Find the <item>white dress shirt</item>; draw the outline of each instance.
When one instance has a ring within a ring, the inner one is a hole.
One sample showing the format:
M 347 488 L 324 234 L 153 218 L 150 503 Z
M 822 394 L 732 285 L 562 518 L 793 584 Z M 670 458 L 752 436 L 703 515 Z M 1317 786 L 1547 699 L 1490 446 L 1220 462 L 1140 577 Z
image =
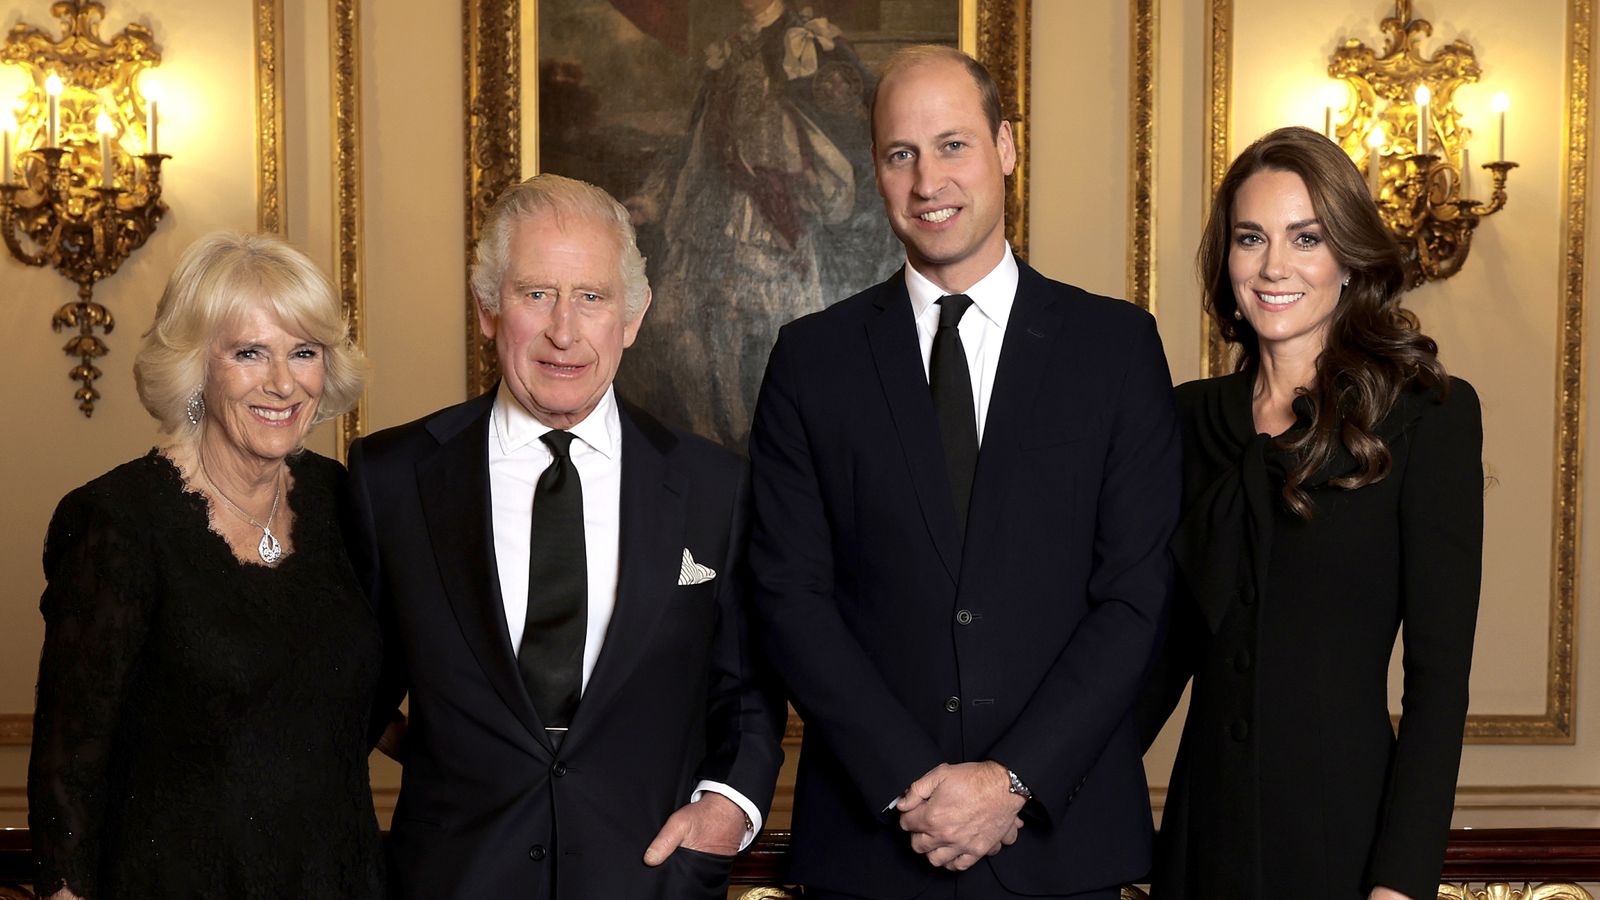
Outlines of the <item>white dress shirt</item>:
M 532 505 L 537 481 L 555 457 L 540 438 L 552 429 L 528 412 L 502 381 L 492 411 L 488 456 L 494 548 L 512 653 L 519 652 L 527 610 Z M 623 447 L 620 418 L 613 390 L 608 389 L 592 412 L 569 430 L 575 437 L 568 452 L 581 480 L 587 569 L 587 610 L 581 688 L 585 691 L 599 657 L 616 603 L 620 569 L 620 514 Z M 752 824 L 740 849 L 754 839 L 763 819 L 753 804 L 732 786 L 702 780 L 689 799 L 693 803 L 707 789 L 726 796 L 740 808 Z
M 974 302 L 960 321 L 958 328 L 972 382 L 978 438 L 981 444 L 1006 328 L 1014 302 L 1019 280 L 1019 269 L 1008 243 L 1004 256 L 995 268 L 964 292 Z M 928 376 L 933 342 L 939 324 L 939 307 L 935 301 L 948 293 L 920 273 L 908 262 L 905 268 L 905 281 L 914 314 L 925 377 Z

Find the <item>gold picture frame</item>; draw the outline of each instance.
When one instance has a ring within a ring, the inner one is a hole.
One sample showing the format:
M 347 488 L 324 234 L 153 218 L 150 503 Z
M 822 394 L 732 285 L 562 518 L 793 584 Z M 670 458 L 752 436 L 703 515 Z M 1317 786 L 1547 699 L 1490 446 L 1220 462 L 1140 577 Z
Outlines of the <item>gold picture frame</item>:
M 467 0 L 464 6 L 464 118 L 466 155 L 465 188 L 465 248 L 468 266 L 483 223 L 495 197 L 522 177 L 523 91 L 538 82 L 524 74 L 521 56 L 522 3 L 537 0 Z M 1032 0 L 957 0 L 961 14 L 960 46 L 987 65 L 999 85 L 1005 116 L 1012 122 L 1018 153 L 1017 169 L 1008 183 L 1006 202 L 1007 235 L 1014 248 L 1025 257 L 1027 248 L 1027 123 Z M 466 289 L 464 307 L 468 396 L 474 396 L 492 387 L 499 375 L 492 343 L 481 336 L 471 293 Z

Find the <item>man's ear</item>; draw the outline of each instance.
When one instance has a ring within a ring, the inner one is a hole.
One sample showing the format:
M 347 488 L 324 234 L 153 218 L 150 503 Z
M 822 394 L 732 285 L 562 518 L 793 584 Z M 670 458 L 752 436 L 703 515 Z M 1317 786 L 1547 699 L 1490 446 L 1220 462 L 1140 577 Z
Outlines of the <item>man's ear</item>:
M 1009 176 L 1013 173 L 1016 163 L 1016 151 L 1011 124 L 1008 120 L 1001 120 L 996 136 L 996 143 L 1001 163 L 1002 172 L 1004 176 Z
M 643 305 L 636 315 L 625 324 L 623 348 L 625 349 L 632 346 L 637 337 L 644 318 L 651 304 L 653 297 L 653 292 L 647 286 Z
M 493 340 L 496 336 L 498 325 L 498 314 L 488 311 L 485 307 L 481 298 L 475 298 L 475 307 L 481 332 L 486 339 Z

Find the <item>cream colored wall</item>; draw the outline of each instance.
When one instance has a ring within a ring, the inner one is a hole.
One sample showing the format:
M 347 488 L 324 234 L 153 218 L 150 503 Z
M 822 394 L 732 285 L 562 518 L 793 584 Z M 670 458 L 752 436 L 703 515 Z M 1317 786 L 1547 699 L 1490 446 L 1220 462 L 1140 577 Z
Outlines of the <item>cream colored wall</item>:
M 191 239 L 216 227 L 251 228 L 255 221 L 250 4 L 244 0 L 202 4 L 189 0 L 110 0 L 111 31 L 136 9 L 164 47 L 169 100 L 163 103 L 163 144 L 175 157 L 164 172 L 170 212 L 154 239 L 96 293 L 118 316 L 98 412 L 87 422 L 74 408 L 60 336 L 48 332 L 49 314 L 72 295 L 65 279 L 0 258 L 0 366 L 6 417 L 27 430 L 0 448 L 0 470 L 11 473 L 0 497 L 0 714 L 30 710 L 39 642 L 40 545 L 49 514 L 60 495 L 149 446 L 154 431 L 133 394 L 130 367 L 136 343 L 176 256 Z M 1426 8 L 1443 36 L 1463 35 L 1478 47 L 1487 80 L 1513 76 L 1512 152 L 1524 166 L 1512 175 L 1512 206 L 1481 228 L 1466 272 L 1413 298 L 1453 370 L 1473 379 L 1485 396 L 1489 462 L 1501 479 L 1489 496 L 1491 551 L 1474 684 L 1476 711 L 1530 712 L 1542 682 L 1549 565 L 1552 354 L 1558 259 L 1561 52 L 1564 0 L 1526 0 L 1509 16 L 1490 0 L 1457 0 L 1446 17 Z M 364 268 L 369 351 L 377 371 L 369 396 L 369 428 L 396 424 L 464 397 L 460 7 L 414 2 L 362 5 Z M 1126 0 L 1037 0 L 1033 33 L 1031 261 L 1046 273 L 1112 295 L 1126 294 L 1129 24 Z M 1155 303 L 1175 380 L 1198 377 L 1200 333 L 1192 261 L 1205 194 L 1205 5 L 1188 0 L 1158 0 Z M 1600 741 L 1584 723 L 1600 721 L 1600 694 L 1579 689 L 1577 742 L 1569 746 L 1470 746 L 1465 752 L 1459 822 L 1472 824 L 1600 824 Z M 328 1 L 285 4 L 288 234 L 326 268 L 333 260 L 332 166 L 328 90 Z M 1237 0 L 1236 74 L 1278 88 L 1277 99 L 1241 107 L 1235 135 L 1254 134 L 1282 117 L 1318 125 L 1321 113 L 1289 108 L 1338 34 L 1373 40 L 1385 3 L 1352 0 L 1280 23 L 1265 0 Z M 22 824 L 26 747 L 0 746 L 0 826 Z M 24 19 L 43 25 L 48 3 L 0 0 L 0 28 Z M 1579 616 L 1578 666 L 1600 653 L 1600 617 Z M 1153 784 L 1164 785 L 1173 749 L 1169 734 L 1147 759 Z M 373 777 L 382 802 L 396 782 L 394 769 L 379 765 Z M 1583 546 L 1582 572 L 1600 571 L 1600 541 Z M 1581 502 L 1592 525 L 1600 494 L 1587 485 Z M 1595 460 L 1600 427 L 1590 415 L 1585 450 Z M 1588 579 L 1579 606 L 1596 603 L 1595 578 Z M 332 436 L 322 432 L 312 446 L 331 453 Z M 1600 394 L 1600 377 L 1590 370 L 1588 396 Z

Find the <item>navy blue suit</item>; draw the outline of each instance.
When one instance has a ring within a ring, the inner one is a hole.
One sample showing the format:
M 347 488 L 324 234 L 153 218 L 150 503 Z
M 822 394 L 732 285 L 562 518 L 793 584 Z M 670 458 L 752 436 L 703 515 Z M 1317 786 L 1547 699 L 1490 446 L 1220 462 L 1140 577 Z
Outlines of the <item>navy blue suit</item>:
M 1097 896 L 1148 871 L 1152 828 L 1139 739 L 1130 711 L 1166 615 L 1170 571 L 1167 544 L 1178 513 L 1180 451 L 1169 374 L 1153 318 L 1135 307 L 1052 281 L 1022 264 L 1018 291 L 1005 333 L 964 532 L 956 520 L 935 414 L 902 274 L 784 328 L 771 356 L 751 438 L 755 524 L 751 548 L 756 614 L 769 650 L 806 725 L 794 810 L 794 878 L 814 888 L 872 898 L 940 897 Z M 936 764 L 989 759 L 1013 769 L 1034 792 L 1018 842 L 960 875 L 932 867 L 912 849 L 888 803 Z
M 486 395 L 353 443 L 350 455 L 350 555 L 384 622 L 386 667 L 380 711 L 410 695 L 403 778 L 389 842 L 391 894 L 396 897 L 674 900 L 724 897 L 731 860 L 680 849 L 658 868 L 645 867 L 641 856 L 661 826 L 703 778 L 728 784 L 767 810 L 781 758 L 783 704 L 757 675 L 744 621 L 747 488 L 743 463 L 736 455 L 699 438 L 669 429 L 627 403 L 619 407 L 623 438 L 619 585 L 603 649 L 559 752 L 553 746 L 523 685 L 510 643 L 494 554 L 487 447 L 494 391 Z M 679 585 L 684 549 L 719 573 L 711 582 Z

